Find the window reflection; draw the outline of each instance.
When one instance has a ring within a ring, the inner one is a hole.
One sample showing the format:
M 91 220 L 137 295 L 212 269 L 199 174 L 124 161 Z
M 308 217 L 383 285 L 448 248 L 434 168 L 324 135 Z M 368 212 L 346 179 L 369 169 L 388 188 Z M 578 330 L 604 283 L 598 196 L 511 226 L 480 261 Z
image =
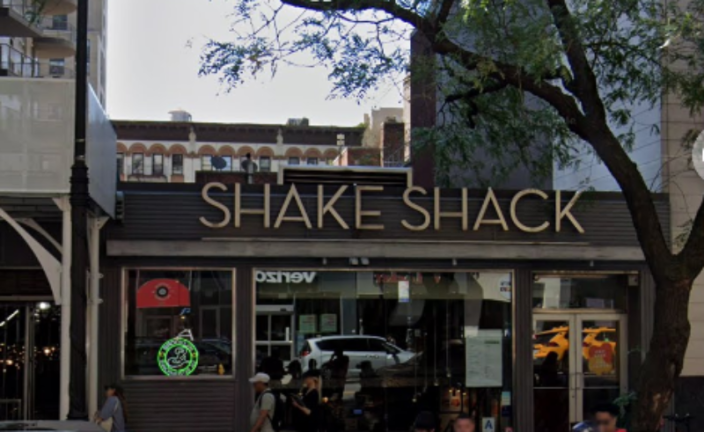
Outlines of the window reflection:
M 284 393 L 299 393 L 301 374 L 314 369 L 323 376 L 322 394 L 327 403 L 320 415 L 327 428 L 353 431 L 408 430 L 417 412 L 427 410 L 440 413 L 444 428 L 462 411 L 476 417 L 496 417 L 498 430 L 511 425 L 511 391 L 512 373 L 511 312 L 512 278 L 510 273 L 479 272 L 475 273 L 269 271 L 256 271 L 257 289 L 256 345 L 257 351 L 257 369 L 277 377 L 273 387 Z
M 533 288 L 533 307 L 541 309 L 591 309 L 626 310 L 627 286 L 635 284 L 632 275 L 596 274 L 570 275 L 549 274 L 535 274 Z
M 228 375 L 232 373 L 232 273 L 228 271 L 203 270 L 199 271 L 181 270 L 129 270 L 127 292 L 128 311 L 125 341 L 125 375 L 155 376 L 174 375 Z M 175 340 L 181 341 L 170 352 L 164 353 L 164 343 Z M 172 367 L 165 372 L 165 364 Z M 190 363 L 194 370 L 189 369 Z

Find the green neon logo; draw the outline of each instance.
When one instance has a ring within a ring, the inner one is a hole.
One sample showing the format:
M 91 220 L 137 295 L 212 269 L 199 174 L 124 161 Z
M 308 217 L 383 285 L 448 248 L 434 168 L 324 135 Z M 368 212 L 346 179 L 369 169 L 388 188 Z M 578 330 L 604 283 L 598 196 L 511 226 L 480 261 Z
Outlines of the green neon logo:
M 198 365 L 199 353 L 195 345 L 187 339 L 177 337 L 167 341 L 160 347 L 157 357 L 157 362 L 160 369 L 165 376 L 189 376 L 195 371 Z

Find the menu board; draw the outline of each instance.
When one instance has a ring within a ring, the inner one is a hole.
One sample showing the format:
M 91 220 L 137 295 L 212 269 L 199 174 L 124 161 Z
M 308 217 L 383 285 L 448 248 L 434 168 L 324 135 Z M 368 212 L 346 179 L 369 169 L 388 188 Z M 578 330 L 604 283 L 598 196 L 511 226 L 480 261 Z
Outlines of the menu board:
M 502 359 L 502 345 L 503 337 L 501 330 L 485 330 L 479 329 L 476 333 L 465 338 L 466 357 L 466 385 L 469 388 L 486 387 L 502 387 L 502 376 L 503 370 Z
M 312 334 L 316 333 L 316 321 L 317 315 L 299 315 L 299 332 L 305 334 Z
M 337 314 L 321 314 L 320 319 L 320 333 L 337 333 Z

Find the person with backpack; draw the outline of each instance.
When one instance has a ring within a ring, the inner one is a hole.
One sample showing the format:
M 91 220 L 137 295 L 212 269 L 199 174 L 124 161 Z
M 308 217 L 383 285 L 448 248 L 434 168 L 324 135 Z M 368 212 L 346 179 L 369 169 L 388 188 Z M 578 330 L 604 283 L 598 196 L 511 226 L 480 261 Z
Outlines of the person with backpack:
M 258 373 L 248 381 L 253 385 L 256 395 L 256 400 L 250 415 L 250 432 L 277 432 L 281 430 L 281 420 L 283 417 L 283 411 L 281 402 L 269 388 L 270 376 L 264 373 Z

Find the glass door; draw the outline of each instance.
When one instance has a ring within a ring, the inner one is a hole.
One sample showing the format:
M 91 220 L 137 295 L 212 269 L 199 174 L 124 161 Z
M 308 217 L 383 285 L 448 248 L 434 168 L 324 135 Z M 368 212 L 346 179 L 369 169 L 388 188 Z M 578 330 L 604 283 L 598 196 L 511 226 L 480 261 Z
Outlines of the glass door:
M 578 344 L 569 342 L 576 340 L 572 332 L 574 328 L 575 315 L 545 314 L 547 315 L 535 315 L 533 327 L 533 356 L 535 432 L 568 432 L 576 411 L 576 396 L 574 390 L 574 379 L 576 371 L 574 359 L 577 355 L 577 348 Z
M 256 319 L 256 344 L 257 356 L 256 361 L 259 368 L 263 365 L 268 369 L 273 367 L 280 362 L 285 367 L 294 359 L 294 314 L 286 312 L 258 312 Z
M 18 303 L 0 303 L 0 421 L 32 419 L 57 419 L 59 415 L 59 377 L 60 309 L 47 301 L 34 304 Z
M 577 328 L 581 337 L 582 345 L 576 372 L 577 400 L 577 417 L 583 419 L 589 416 L 591 411 L 596 405 L 606 402 L 612 402 L 621 394 L 627 392 L 627 382 L 625 378 L 627 371 L 627 357 L 626 320 L 625 316 L 614 314 L 597 315 L 593 314 L 582 314 L 577 316 Z
M 562 314 L 545 313 L 535 313 L 533 328 L 533 353 L 535 432 L 567 432 L 573 424 L 588 418 L 593 407 L 601 403 L 613 401 L 626 391 L 627 355 L 626 316 L 618 314 L 569 313 Z

